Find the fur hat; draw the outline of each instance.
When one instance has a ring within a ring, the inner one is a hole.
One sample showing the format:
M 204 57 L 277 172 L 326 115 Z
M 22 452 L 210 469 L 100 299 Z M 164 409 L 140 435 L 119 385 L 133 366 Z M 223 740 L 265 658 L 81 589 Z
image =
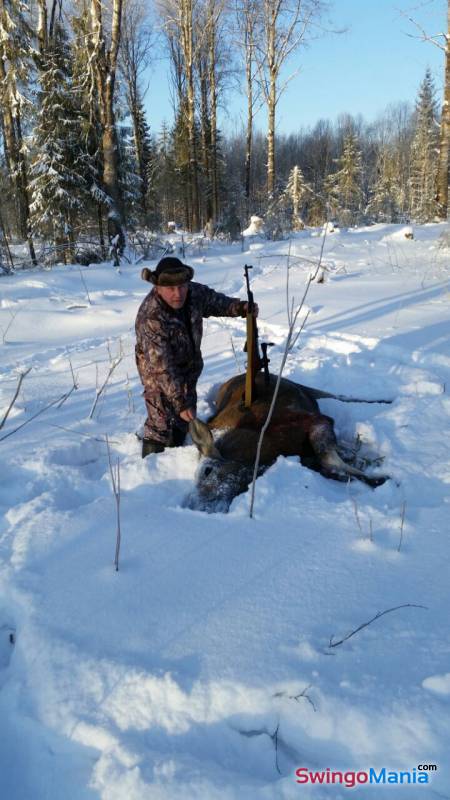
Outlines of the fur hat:
M 191 281 L 194 275 L 194 271 L 192 267 L 182 263 L 178 258 L 169 256 L 161 258 L 154 271 L 144 268 L 141 273 L 142 279 L 155 285 L 162 286 L 177 286 Z

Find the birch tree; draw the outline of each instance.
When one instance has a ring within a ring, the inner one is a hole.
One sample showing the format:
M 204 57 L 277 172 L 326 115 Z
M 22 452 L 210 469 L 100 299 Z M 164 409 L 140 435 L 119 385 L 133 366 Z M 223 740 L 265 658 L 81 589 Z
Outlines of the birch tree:
M 199 229 L 200 223 L 199 190 L 196 125 L 195 82 L 194 78 L 195 58 L 195 43 L 194 39 L 195 17 L 197 6 L 196 0 L 178 0 L 178 19 L 180 34 L 180 40 L 185 80 L 186 102 L 185 108 L 187 127 L 189 158 L 189 187 L 190 209 L 190 228 L 195 231 Z
M 101 131 L 101 143 L 103 167 L 102 176 L 103 187 L 109 199 L 110 207 L 109 217 L 114 218 L 120 231 L 123 223 L 123 211 L 119 188 L 119 153 L 114 104 L 114 99 L 121 30 L 123 0 L 112 0 L 112 8 L 111 29 L 108 47 L 107 44 L 103 16 L 102 0 L 91 0 L 90 14 L 91 18 L 90 59 L 93 81 L 91 91 L 96 93 Z
M 181 133 L 185 127 L 187 138 L 188 160 L 188 180 L 186 184 L 187 227 L 192 230 L 198 230 L 200 222 L 199 181 L 196 110 L 195 70 L 198 59 L 198 18 L 199 4 L 198 0 L 160 0 L 159 9 L 164 29 L 169 45 L 172 63 L 172 79 L 175 85 L 177 106 L 176 113 Z
M 224 57 L 223 26 L 224 0 L 207 0 L 207 20 L 206 35 L 208 59 L 209 96 L 210 118 L 210 141 L 211 163 L 212 210 L 213 220 L 217 221 L 220 212 L 219 183 L 219 153 L 218 130 L 218 105 L 221 88 L 221 78 L 225 71 Z
M 245 160 L 244 171 L 245 214 L 248 219 L 251 210 L 250 206 L 252 194 L 252 159 L 253 137 L 253 122 L 260 100 L 260 91 L 256 80 L 257 72 L 255 48 L 260 35 L 261 16 L 258 12 L 260 7 L 259 0 L 236 0 L 235 9 L 238 48 L 243 52 L 245 65 L 246 124 Z
M 281 73 L 285 63 L 301 45 L 305 44 L 312 22 L 320 13 L 322 6 L 321 0 L 260 0 L 259 6 L 262 34 L 256 50 L 257 56 L 259 78 L 267 108 L 268 119 L 267 142 L 267 192 L 270 199 L 274 195 L 276 186 L 275 130 L 277 105 L 282 94 L 289 82 L 298 72 L 297 66 L 293 73 L 282 81 Z
M 21 92 L 19 87 L 27 83 L 32 66 L 31 57 L 31 43 L 32 31 L 29 5 L 19 0 L 0 0 L 0 100 L 2 112 L 2 128 L 6 165 L 17 199 L 19 228 L 22 238 L 27 241 L 32 262 L 37 263 L 29 222 L 30 214 L 29 204 L 28 171 L 22 129 L 23 110 L 30 102 Z
M 444 98 L 441 112 L 439 146 L 439 154 L 436 199 L 438 207 L 438 214 L 440 218 L 447 219 L 448 215 L 448 205 L 450 174 L 450 0 L 448 0 L 447 13 L 447 31 L 444 37 L 445 42 L 444 51 L 445 57 L 444 80 Z

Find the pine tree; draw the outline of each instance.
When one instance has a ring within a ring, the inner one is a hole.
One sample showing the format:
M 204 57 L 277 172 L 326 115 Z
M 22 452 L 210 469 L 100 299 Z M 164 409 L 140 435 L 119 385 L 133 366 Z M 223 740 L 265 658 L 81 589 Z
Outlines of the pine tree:
M 87 188 L 81 172 L 80 129 L 76 110 L 72 102 L 69 48 L 66 35 L 60 23 L 56 24 L 53 38 L 40 57 L 40 90 L 38 94 L 39 109 L 32 144 L 33 156 L 30 171 L 30 188 L 32 201 L 30 205 L 31 223 L 34 231 L 69 250 L 64 249 L 64 259 L 73 258 L 73 226 L 76 213 L 82 206 L 82 194 Z
M 436 218 L 438 211 L 435 193 L 438 163 L 438 143 L 439 129 L 437 117 L 437 107 L 435 99 L 435 89 L 430 70 L 427 70 L 423 81 L 420 87 L 416 104 L 416 113 L 415 132 L 411 148 L 410 206 L 411 210 L 411 217 L 418 222 L 427 222 Z
M 155 146 L 155 151 L 154 162 L 150 163 L 151 175 L 149 182 L 149 189 L 155 197 L 155 208 L 159 217 L 163 224 L 176 219 L 176 215 L 173 202 L 174 196 L 175 165 L 174 158 L 172 133 L 167 123 L 163 122 L 162 127 Z
M 286 206 L 286 195 L 280 191 L 276 195 L 269 197 L 267 208 L 264 218 L 264 230 L 268 239 L 275 240 L 283 239 L 290 227 L 290 223 L 288 210 Z
M 305 180 L 301 169 L 296 165 L 291 169 L 285 191 L 285 195 L 292 207 L 292 219 L 291 224 L 294 231 L 304 229 L 304 223 L 300 212 L 304 204 L 306 199 L 311 193 L 311 188 Z
M 341 224 L 347 225 L 357 223 L 360 214 L 363 195 L 362 190 L 362 156 L 355 133 L 349 132 L 344 139 L 342 156 L 334 161 L 338 166 L 338 171 L 328 176 L 324 183 L 324 189 L 328 196 L 331 212 Z
M 135 157 L 137 170 L 140 180 L 140 202 L 142 214 L 145 220 L 149 209 L 147 204 L 152 202 L 150 187 L 150 183 L 152 176 L 152 172 L 151 163 L 154 158 L 154 154 L 153 145 L 142 100 L 138 97 L 135 110 L 135 118 L 133 121 L 133 134 Z
M 401 215 L 402 201 L 402 193 L 401 184 L 398 166 L 398 154 L 390 147 L 386 146 L 381 148 L 377 161 L 377 177 L 372 190 L 372 195 L 366 209 L 366 214 L 372 217 L 377 221 L 382 222 L 393 223 L 398 221 Z
M 142 180 L 139 173 L 139 166 L 136 151 L 136 145 L 132 130 L 129 126 L 121 125 L 117 129 L 119 150 L 119 185 L 123 204 L 128 222 L 132 226 L 136 226 L 141 216 L 142 184 Z

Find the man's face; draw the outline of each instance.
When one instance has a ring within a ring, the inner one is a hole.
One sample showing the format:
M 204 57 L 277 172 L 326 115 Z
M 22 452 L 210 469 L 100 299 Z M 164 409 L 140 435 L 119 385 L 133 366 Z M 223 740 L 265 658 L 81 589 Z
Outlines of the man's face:
M 167 305 L 176 310 L 181 309 L 185 304 L 188 292 L 188 283 L 175 286 L 157 286 L 157 292 Z

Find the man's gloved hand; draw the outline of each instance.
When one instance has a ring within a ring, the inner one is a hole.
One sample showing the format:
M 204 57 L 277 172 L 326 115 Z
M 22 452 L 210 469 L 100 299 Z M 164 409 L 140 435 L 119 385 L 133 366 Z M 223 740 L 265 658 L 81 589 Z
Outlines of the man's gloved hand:
M 244 301 L 241 304 L 241 313 L 242 317 L 246 317 L 248 313 L 248 302 Z M 257 303 L 254 303 L 253 308 L 253 316 L 257 317 L 259 312 L 259 308 Z

